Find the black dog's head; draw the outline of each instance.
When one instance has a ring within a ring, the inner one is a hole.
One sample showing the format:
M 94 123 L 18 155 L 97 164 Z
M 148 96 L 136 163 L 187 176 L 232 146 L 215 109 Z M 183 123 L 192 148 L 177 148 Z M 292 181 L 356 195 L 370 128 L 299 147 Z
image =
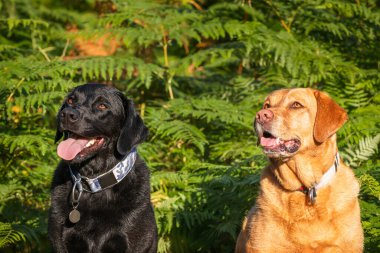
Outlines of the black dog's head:
M 64 160 L 74 163 L 82 162 L 103 152 L 112 152 L 118 155 L 123 156 L 128 153 L 135 146 L 145 140 L 148 134 L 148 131 L 143 122 L 135 110 L 132 101 L 127 99 L 120 91 L 112 87 L 99 84 L 86 84 L 76 87 L 73 91 L 69 93 L 57 115 L 57 131 L 55 139 L 57 143 L 64 135 L 64 139 L 59 145 L 57 151 L 58 155 Z

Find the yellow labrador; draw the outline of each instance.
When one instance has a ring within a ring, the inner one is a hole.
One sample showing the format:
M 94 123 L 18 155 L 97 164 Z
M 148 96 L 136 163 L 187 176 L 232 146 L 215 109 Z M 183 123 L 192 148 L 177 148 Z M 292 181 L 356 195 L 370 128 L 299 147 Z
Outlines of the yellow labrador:
M 355 253 L 363 251 L 363 232 L 360 220 L 360 212 L 358 199 L 359 185 L 351 169 L 345 165 L 339 157 L 335 134 L 348 118 L 345 111 L 325 93 L 309 88 L 299 88 L 274 91 L 266 99 L 262 109 L 256 114 L 255 127 L 259 142 L 270 161 L 270 165 L 262 173 L 260 184 L 260 192 L 255 205 L 245 218 L 237 242 L 235 253 L 280 253 L 284 252 L 295 253 L 306 253 L 310 252 L 321 253 Z

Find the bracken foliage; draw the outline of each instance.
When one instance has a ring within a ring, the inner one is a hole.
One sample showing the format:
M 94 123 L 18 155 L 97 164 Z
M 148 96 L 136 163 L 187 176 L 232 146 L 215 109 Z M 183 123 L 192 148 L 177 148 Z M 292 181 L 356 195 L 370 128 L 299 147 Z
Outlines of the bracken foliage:
M 380 247 L 380 162 L 378 149 L 380 140 L 380 92 L 379 52 L 380 14 L 376 0 L 356 1 L 343 0 L 325 1 L 236 0 L 232 1 L 208 0 L 157 0 L 153 1 L 109 0 L 64 1 L 46 0 L 0 0 L 0 199 L 0 248 L 5 252 L 49 252 L 46 227 L 50 180 L 58 159 L 55 153 L 55 115 L 66 93 L 77 85 L 89 82 L 98 82 L 115 86 L 133 99 L 150 130 L 150 139 L 139 147 L 139 152 L 150 166 L 152 199 L 159 229 L 159 252 L 232 252 L 242 219 L 255 200 L 261 169 L 268 163 L 258 146 L 252 127 L 252 121 L 265 96 L 274 89 L 294 87 L 312 87 L 326 91 L 347 110 L 350 120 L 338 134 L 340 152 L 345 162 L 353 168 L 361 183 L 360 197 L 366 252 L 378 252 Z

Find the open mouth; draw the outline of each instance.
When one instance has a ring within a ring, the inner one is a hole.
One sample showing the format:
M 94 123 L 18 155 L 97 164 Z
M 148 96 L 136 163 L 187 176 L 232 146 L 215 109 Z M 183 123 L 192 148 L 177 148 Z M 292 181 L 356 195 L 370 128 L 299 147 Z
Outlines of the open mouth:
M 301 144 L 299 140 L 297 139 L 284 140 L 279 137 L 275 137 L 270 133 L 266 131 L 265 130 L 263 134 L 260 138 L 260 144 L 263 148 L 265 153 L 270 154 L 277 153 L 284 154 L 288 153 L 289 154 L 295 153 L 300 147 Z
M 104 142 L 104 138 L 100 137 L 83 137 L 67 131 L 65 134 L 69 137 L 63 141 L 59 144 L 57 148 L 57 152 L 58 156 L 65 160 L 70 161 L 77 157 L 84 157 L 97 151 L 103 146 Z

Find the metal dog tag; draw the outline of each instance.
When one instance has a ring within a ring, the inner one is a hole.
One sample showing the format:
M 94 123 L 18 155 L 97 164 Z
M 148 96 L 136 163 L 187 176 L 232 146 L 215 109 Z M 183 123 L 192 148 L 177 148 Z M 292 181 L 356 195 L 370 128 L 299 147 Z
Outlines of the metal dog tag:
M 69 218 L 70 222 L 75 223 L 77 223 L 80 219 L 80 213 L 77 209 L 73 209 L 69 214 Z
M 310 188 L 308 193 L 309 195 L 309 203 L 312 205 L 314 205 L 316 201 L 317 196 L 315 187 L 311 187 L 313 188 Z

